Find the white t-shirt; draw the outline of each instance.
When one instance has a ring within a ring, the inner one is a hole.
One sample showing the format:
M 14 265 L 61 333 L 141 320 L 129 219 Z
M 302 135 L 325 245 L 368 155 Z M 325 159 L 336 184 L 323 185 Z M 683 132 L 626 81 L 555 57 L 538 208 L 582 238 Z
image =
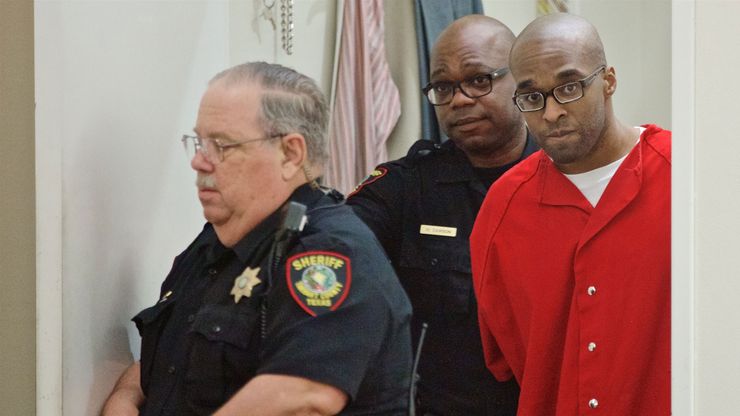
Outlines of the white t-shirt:
M 629 153 L 629 151 L 625 156 L 609 164 L 584 173 L 576 174 L 564 174 L 582 193 L 591 204 L 595 207 L 603 194 L 608 184 L 621 164 L 625 159 Z M 641 127 L 636 127 L 640 132 L 640 136 L 645 129 Z M 639 137 L 637 143 L 639 143 Z

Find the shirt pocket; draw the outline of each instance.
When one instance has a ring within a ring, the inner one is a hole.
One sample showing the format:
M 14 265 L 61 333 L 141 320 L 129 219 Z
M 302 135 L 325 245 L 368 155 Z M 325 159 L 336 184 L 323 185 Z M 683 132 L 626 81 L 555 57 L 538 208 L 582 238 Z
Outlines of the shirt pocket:
M 191 408 L 216 408 L 222 404 L 254 376 L 258 361 L 259 331 L 259 314 L 256 308 L 245 308 L 240 305 L 206 305 L 197 312 L 188 336 L 188 361 L 185 379 L 185 396 L 191 403 Z
M 402 269 L 400 273 L 403 284 L 414 306 L 414 313 L 428 314 L 438 312 L 461 314 L 468 314 L 473 303 L 472 281 L 468 240 L 460 237 L 447 237 L 416 234 L 412 237 L 403 239 L 399 264 Z
M 164 327 L 168 320 L 175 302 L 172 298 L 165 299 L 154 305 L 139 312 L 132 320 L 136 325 L 141 337 L 141 355 L 140 359 L 141 371 L 141 386 L 144 393 L 147 393 L 157 347 Z

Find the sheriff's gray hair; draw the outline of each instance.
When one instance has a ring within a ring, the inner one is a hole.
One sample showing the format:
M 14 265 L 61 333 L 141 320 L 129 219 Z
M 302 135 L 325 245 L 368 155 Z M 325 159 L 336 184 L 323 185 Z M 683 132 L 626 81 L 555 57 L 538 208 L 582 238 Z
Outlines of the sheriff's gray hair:
M 219 73 L 210 81 L 209 85 L 221 80 L 229 84 L 239 84 L 247 82 L 254 82 L 264 89 L 261 99 L 261 122 L 266 133 L 270 135 L 280 135 L 294 132 L 303 135 L 306 141 L 309 162 L 314 166 L 323 167 L 328 159 L 328 133 L 329 111 L 324 95 L 312 79 L 294 70 L 281 65 L 262 62 L 248 62 L 230 68 Z

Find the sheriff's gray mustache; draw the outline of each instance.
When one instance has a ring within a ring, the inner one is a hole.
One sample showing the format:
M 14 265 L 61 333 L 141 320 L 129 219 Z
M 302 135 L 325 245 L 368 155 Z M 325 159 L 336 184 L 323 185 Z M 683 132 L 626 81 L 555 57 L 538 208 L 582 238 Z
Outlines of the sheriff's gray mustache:
M 211 175 L 202 175 L 198 174 L 196 178 L 196 185 L 198 189 L 209 188 L 214 188 L 216 187 L 215 180 Z

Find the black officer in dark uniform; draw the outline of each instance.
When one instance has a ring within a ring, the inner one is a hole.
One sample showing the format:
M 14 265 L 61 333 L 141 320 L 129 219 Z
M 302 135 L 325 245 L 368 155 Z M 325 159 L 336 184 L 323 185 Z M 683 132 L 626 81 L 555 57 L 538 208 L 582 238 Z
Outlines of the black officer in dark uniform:
M 507 68 L 508 52 L 514 37 L 510 30 L 495 19 L 473 14 L 453 22 L 440 36 L 433 49 L 431 63 L 431 82 L 425 92 L 450 140 L 439 146 L 423 139 L 415 143 L 404 158 L 380 165 L 348 198 L 348 202 L 375 233 L 388 254 L 413 305 L 412 338 L 417 344 L 423 323 L 429 325 L 420 356 L 417 403 L 421 414 L 438 415 L 516 415 L 519 388 L 514 380 L 498 382 L 487 369 L 483 357 L 472 281 L 468 239 L 476 216 L 489 186 L 510 168 L 536 150 L 535 142 L 529 138 L 522 120 L 511 101 L 515 87 Z
M 182 138 L 191 151 L 193 168 L 197 171 L 199 195 L 208 222 L 194 242 L 178 257 L 162 286 L 159 301 L 133 318 L 142 336 L 141 360 L 125 373 L 106 404 L 103 415 L 139 409 L 142 415 L 168 415 L 295 414 L 406 415 L 411 367 L 410 304 L 384 252 L 369 229 L 342 200 L 341 194 L 319 188 L 313 178 L 320 170 L 323 144 L 314 140 L 325 138 L 327 114 L 323 98 L 312 80 L 278 65 L 251 63 L 232 68 L 214 78 L 202 100 L 195 135 Z

